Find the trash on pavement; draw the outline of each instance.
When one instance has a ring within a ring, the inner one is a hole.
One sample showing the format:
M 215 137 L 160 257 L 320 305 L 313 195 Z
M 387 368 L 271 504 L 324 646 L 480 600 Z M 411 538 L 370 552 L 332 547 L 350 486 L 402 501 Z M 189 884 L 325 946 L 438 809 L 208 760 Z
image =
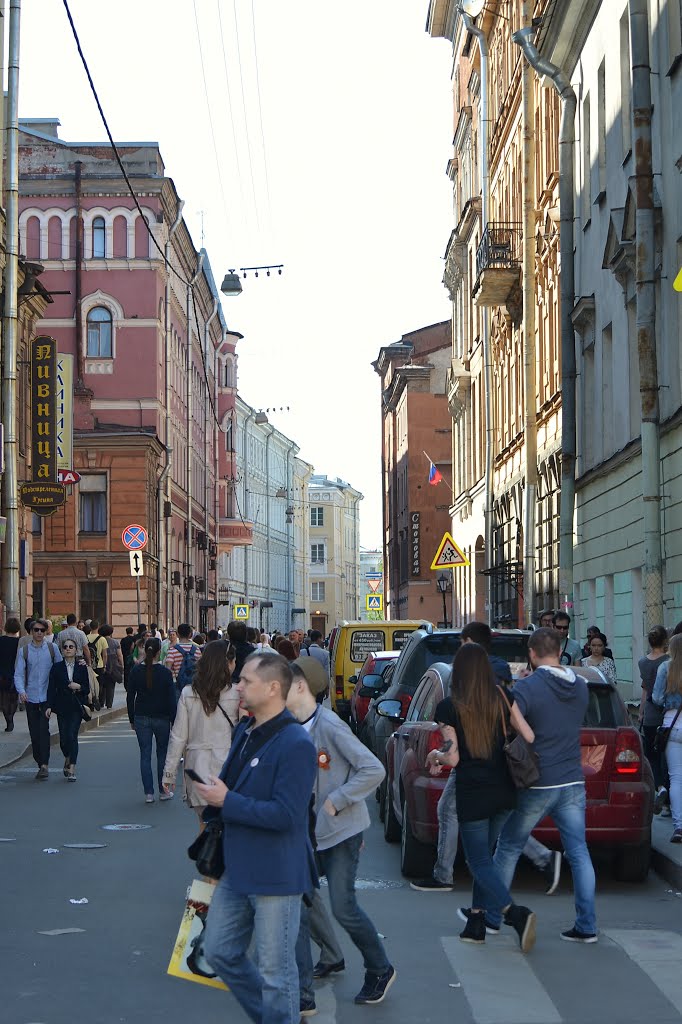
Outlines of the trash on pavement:
M 461 988 L 461 983 L 449 983 L 449 987 L 455 989 Z
M 57 854 L 60 852 L 59 849 L 53 848 L 45 848 L 41 851 L 46 854 Z
M 102 830 L 113 831 L 127 831 L 149 829 L 154 826 L 147 824 L 132 824 L 128 823 L 126 824 L 109 824 L 101 826 Z
M 107 844 L 95 843 L 68 843 L 63 845 L 64 848 L 73 849 L 99 849 L 106 848 Z
M 88 898 L 74 899 L 73 898 L 68 901 L 72 904 L 77 905 L 79 905 L 88 904 L 89 902 Z
M 38 934 L 49 936 L 59 936 L 69 934 L 84 933 L 86 929 L 78 928 L 65 928 L 61 929 L 55 929 L 39 931 Z

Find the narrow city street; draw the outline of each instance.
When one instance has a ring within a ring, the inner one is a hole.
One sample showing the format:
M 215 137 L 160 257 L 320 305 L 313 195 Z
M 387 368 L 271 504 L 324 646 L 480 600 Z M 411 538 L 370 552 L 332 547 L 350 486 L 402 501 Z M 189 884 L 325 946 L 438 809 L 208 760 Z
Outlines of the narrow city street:
M 138 747 L 125 716 L 82 735 L 77 784 L 64 781 L 58 747 L 53 747 L 49 782 L 35 782 L 33 761 L 28 757 L 0 771 L 0 861 L 4 878 L 0 948 L 4 986 L 1 1017 L 4 1024 L 169 1024 L 194 1019 L 206 1024 L 247 1021 L 236 1004 L 226 993 L 170 977 L 165 974 L 193 871 L 184 851 L 196 832 L 194 818 L 179 800 L 145 806 L 138 774 Z M 627 886 L 611 880 L 607 865 L 598 865 L 599 944 L 581 947 L 559 941 L 559 931 L 573 922 L 569 872 L 565 867 L 558 894 L 546 897 L 538 875 L 524 867 L 517 876 L 516 897 L 538 911 L 538 944 L 530 956 L 522 957 L 510 933 L 488 938 L 484 948 L 461 944 L 455 908 L 469 902 L 466 869 L 458 866 L 456 892 L 427 894 L 412 891 L 399 872 L 397 848 L 385 844 L 372 801 L 373 826 L 367 836 L 359 873 L 362 902 L 385 939 L 399 976 L 384 1004 L 376 1007 L 355 1007 L 352 1000 L 363 979 L 358 954 L 343 936 L 347 970 L 334 981 L 317 985 L 318 1022 L 349 1024 L 369 1017 L 375 1024 L 454 1021 L 458 1024 L 580 1024 L 608 1020 L 629 1024 L 649 1020 L 667 1024 L 681 1020 L 682 898 L 652 872 L 645 886 Z M 141 830 L 107 831 L 110 823 L 152 826 Z M 75 843 L 104 844 L 102 848 L 72 849 Z

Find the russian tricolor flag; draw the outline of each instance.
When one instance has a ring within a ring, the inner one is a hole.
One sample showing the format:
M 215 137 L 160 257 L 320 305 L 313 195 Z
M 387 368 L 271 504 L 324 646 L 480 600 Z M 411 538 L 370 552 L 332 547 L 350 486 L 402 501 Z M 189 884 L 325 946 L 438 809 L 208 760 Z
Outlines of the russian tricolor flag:
M 443 479 L 441 474 L 433 462 L 430 462 L 430 467 L 428 481 L 429 485 L 436 485 L 440 483 Z

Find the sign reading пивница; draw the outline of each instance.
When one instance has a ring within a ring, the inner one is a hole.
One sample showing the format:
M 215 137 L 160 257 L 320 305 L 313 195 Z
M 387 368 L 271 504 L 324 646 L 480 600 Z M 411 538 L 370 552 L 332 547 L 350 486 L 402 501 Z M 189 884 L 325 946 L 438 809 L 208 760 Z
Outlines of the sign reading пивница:
M 31 348 L 32 483 L 21 484 L 20 497 L 23 504 L 41 515 L 51 515 L 65 501 L 65 487 L 57 481 L 57 427 L 56 409 L 57 387 L 57 341 L 52 338 L 43 336 L 33 339 Z

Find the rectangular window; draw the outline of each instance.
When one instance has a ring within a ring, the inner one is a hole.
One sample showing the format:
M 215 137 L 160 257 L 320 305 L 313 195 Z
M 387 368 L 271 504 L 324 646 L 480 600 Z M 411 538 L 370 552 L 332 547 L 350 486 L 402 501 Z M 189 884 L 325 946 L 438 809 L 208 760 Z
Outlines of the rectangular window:
M 605 60 L 603 60 L 598 68 L 597 93 L 597 127 L 598 137 L 597 141 L 598 149 L 598 190 L 596 201 L 600 203 L 606 193 L 606 117 L 605 113 L 606 97 L 606 85 Z
M 316 564 L 322 564 L 325 560 L 325 543 L 311 544 L 311 563 Z
M 44 617 L 45 612 L 44 607 L 44 596 L 43 581 L 33 581 L 33 606 L 32 613 L 34 617 Z
M 80 507 L 80 532 L 87 533 L 106 533 L 107 527 L 107 478 L 105 474 L 88 474 L 83 476 L 78 486 Z
M 79 616 L 82 620 L 95 619 L 101 623 L 107 622 L 107 582 L 88 582 L 80 582 L 79 607 Z
M 585 230 L 591 219 L 591 163 L 590 112 L 590 97 L 588 92 L 584 98 L 582 106 L 582 132 L 583 170 L 582 193 L 582 226 Z
M 626 160 L 631 151 L 632 145 L 631 110 L 631 71 L 630 42 L 628 12 L 627 6 L 620 20 L 620 64 L 621 86 L 621 124 L 623 159 Z
M 614 436 L 613 369 L 613 350 L 612 327 L 610 323 L 602 331 L 601 397 L 600 401 L 602 412 L 602 429 L 603 457 L 607 458 L 614 452 Z
M 41 535 L 42 533 L 43 517 L 40 516 L 33 512 L 32 517 L 31 531 L 33 535 Z
M 315 581 L 311 583 L 311 600 L 314 602 L 325 602 L 325 582 L 319 582 Z
M 324 527 L 324 507 L 311 507 L 310 512 L 310 527 Z
M 93 258 L 105 258 L 106 229 L 104 217 L 96 217 L 92 223 L 92 250 Z

